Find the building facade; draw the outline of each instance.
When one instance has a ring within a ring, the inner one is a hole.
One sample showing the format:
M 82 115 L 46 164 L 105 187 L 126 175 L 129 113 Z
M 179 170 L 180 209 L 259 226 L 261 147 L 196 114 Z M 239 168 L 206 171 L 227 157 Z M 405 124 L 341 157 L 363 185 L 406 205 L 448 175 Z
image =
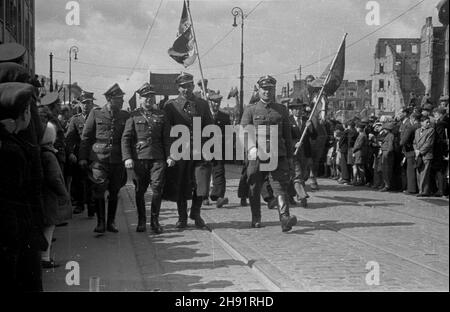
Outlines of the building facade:
M 411 98 L 418 95 L 423 96 L 425 90 L 424 86 L 419 77 L 420 69 L 420 60 L 421 38 L 401 38 L 397 39 L 387 38 L 382 38 L 377 41 L 375 56 L 375 68 L 372 77 L 372 107 L 378 115 L 387 112 L 397 112 L 403 107 L 410 103 Z
M 23 45 L 26 49 L 26 53 L 24 57 L 24 66 L 28 68 L 34 76 L 35 70 L 35 0 L 0 0 L 0 43 L 16 42 Z

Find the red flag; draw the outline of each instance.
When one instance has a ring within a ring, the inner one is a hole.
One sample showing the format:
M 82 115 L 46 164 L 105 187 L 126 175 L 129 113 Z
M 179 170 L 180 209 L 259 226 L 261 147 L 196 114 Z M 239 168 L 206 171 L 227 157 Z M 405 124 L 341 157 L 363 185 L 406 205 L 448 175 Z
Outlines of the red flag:
M 194 45 L 194 40 L 195 40 L 192 29 L 192 26 L 190 22 L 186 1 L 184 1 L 183 9 L 179 27 L 177 37 L 172 47 L 168 51 L 169 56 L 173 58 L 177 62 L 184 65 L 185 67 L 189 67 L 191 65 L 195 62 L 197 56 L 195 52 Z
M 327 95 L 331 95 L 334 94 L 341 84 L 343 80 L 344 76 L 345 68 L 345 44 L 346 40 L 345 37 L 338 52 L 338 53 L 332 63 L 329 64 L 324 72 L 321 77 L 317 79 L 313 82 L 313 86 L 319 88 L 324 87 L 324 90 Z M 329 76 L 328 81 L 326 81 L 328 76 Z

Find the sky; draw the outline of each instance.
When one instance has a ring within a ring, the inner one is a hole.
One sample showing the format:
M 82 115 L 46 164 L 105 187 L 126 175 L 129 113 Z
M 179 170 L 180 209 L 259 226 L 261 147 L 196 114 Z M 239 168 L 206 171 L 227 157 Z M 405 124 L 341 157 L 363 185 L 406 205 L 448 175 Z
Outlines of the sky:
M 380 11 L 380 25 L 368 25 L 365 18 L 370 12 L 366 7 L 368 0 L 246 0 L 236 1 L 214 0 L 191 0 L 190 5 L 204 77 L 209 79 L 209 88 L 221 91 L 225 96 L 223 105 L 235 106 L 234 99 L 227 100 L 226 96 L 232 87 L 239 87 L 241 35 L 240 27 L 233 27 L 232 8 L 238 6 L 248 15 L 244 20 L 244 87 L 245 103 L 249 100 L 254 85 L 260 76 L 271 75 L 278 79 L 277 91 L 299 77 L 298 67 L 302 64 L 302 79 L 308 74 L 320 75 L 336 53 L 344 34 L 348 32 L 347 43 L 345 80 L 370 79 L 374 64 L 373 56 L 378 38 L 418 38 L 426 17 L 432 16 L 434 25 L 439 26 L 436 7 L 438 0 L 378 0 Z M 100 105 L 105 101 L 101 95 L 117 81 L 126 94 L 126 102 L 141 85 L 149 79 L 149 73 L 173 73 L 188 72 L 194 75 L 196 81 L 201 78 L 198 61 L 187 69 L 170 58 L 167 52 L 175 40 L 183 6 L 183 0 L 79 0 L 80 14 L 80 25 L 68 25 L 65 20 L 68 13 L 66 0 L 36 0 L 36 73 L 49 76 L 49 52 L 54 54 L 54 79 L 65 83 L 69 82 L 69 48 L 74 45 L 79 48 L 78 61 L 72 60 L 72 82 L 76 82 L 85 90 L 94 92 Z M 391 23 L 389 22 L 420 2 L 419 5 Z M 365 35 L 376 32 L 362 40 Z

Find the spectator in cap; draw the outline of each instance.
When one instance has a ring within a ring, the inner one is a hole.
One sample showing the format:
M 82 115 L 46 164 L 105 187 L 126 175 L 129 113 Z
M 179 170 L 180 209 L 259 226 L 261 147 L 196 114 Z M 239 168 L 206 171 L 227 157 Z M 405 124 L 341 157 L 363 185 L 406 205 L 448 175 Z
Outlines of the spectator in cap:
M 433 109 L 433 105 L 429 103 L 425 104 L 422 108 L 422 116 L 424 116 L 431 117 Z
M 352 156 L 354 161 L 354 171 L 353 169 L 354 174 L 355 186 L 362 186 L 366 184 L 365 174 L 366 160 L 367 162 L 368 144 L 367 137 L 364 130 L 366 126 L 362 123 L 358 123 L 356 128 L 358 135 L 356 139 L 352 150 L 353 154 Z
M 422 116 L 420 120 L 421 124 L 420 128 L 416 130 L 413 145 L 415 152 L 416 162 L 417 178 L 418 176 L 419 193 L 416 197 L 427 197 L 431 195 L 430 186 L 430 179 L 431 163 L 433 159 L 433 150 L 435 138 L 435 129 L 431 126 L 430 117 L 426 116 Z
M 41 220 L 36 217 L 36 206 L 33 190 L 32 162 L 33 154 L 29 147 L 29 143 L 21 138 L 18 134 L 28 128 L 31 118 L 31 106 L 36 100 L 33 87 L 28 84 L 12 82 L 0 83 L 0 211 L 0 268 L 1 284 L 0 288 L 4 291 L 42 291 L 42 284 L 39 251 L 48 247 L 40 244 L 39 238 L 42 238 L 42 242 L 46 243 L 42 233 Z
M 433 154 L 433 158 L 431 168 L 431 175 L 435 180 L 437 188 L 437 192 L 433 196 L 440 197 L 444 196 L 447 188 L 444 177 L 444 175 L 447 171 L 448 161 L 447 157 L 449 152 L 448 147 L 448 139 L 446 131 L 447 131 L 449 121 L 446 112 L 445 108 L 440 107 L 434 109 L 433 114 L 434 112 L 435 121 L 434 125 L 435 133 L 434 149 Z
M 317 93 L 317 88 L 315 88 L 313 84 L 316 79 L 313 75 L 307 75 L 305 79 L 306 85 L 305 89 L 302 90 L 299 96 L 303 103 L 307 104 L 310 108 L 314 107 L 314 98 Z
M 393 132 L 395 126 L 393 122 L 387 122 L 381 127 L 386 133 L 382 142 L 380 150 L 381 154 L 381 161 L 384 187 L 379 191 L 384 192 L 388 192 L 393 190 L 392 183 L 393 178 L 395 145 L 394 144 L 395 138 Z
M 417 184 L 415 164 L 415 156 L 413 144 L 414 139 L 416 130 L 420 127 L 419 121 L 421 116 L 422 115 L 413 113 L 407 119 L 406 117 L 401 121 L 400 132 L 400 143 L 399 143 L 404 159 L 402 162 L 402 173 L 403 187 L 404 193 L 409 194 L 417 194 Z
M 165 187 L 163 193 L 163 198 L 177 203 L 179 219 L 175 226 L 180 229 L 186 229 L 188 222 L 187 201 L 192 199 L 192 204 L 190 212 L 190 219 L 194 220 L 196 227 L 200 228 L 204 228 L 206 224 L 201 217 L 201 209 L 203 202 L 209 195 L 209 184 L 210 164 L 200 154 L 202 150 L 192 150 L 188 149 L 189 155 L 188 159 L 174 160 L 181 158 L 175 155 L 169 155 L 167 162 L 169 167 L 167 171 Z M 193 140 L 194 136 L 202 136 L 194 131 L 193 122 L 194 118 L 201 118 L 201 129 L 214 123 L 207 101 L 198 97 L 193 94 L 194 87 L 193 76 L 183 72 L 176 80 L 178 87 L 179 94 L 178 98 L 168 101 L 163 108 L 169 121 L 170 127 L 179 126 L 185 126 L 189 131 L 189 137 L 184 139 L 189 141 L 193 147 Z M 207 138 L 202 137 L 201 142 L 202 146 L 206 142 Z M 194 160 L 194 154 L 196 158 L 200 158 L 200 160 Z M 181 137 L 177 137 L 177 142 L 179 142 Z

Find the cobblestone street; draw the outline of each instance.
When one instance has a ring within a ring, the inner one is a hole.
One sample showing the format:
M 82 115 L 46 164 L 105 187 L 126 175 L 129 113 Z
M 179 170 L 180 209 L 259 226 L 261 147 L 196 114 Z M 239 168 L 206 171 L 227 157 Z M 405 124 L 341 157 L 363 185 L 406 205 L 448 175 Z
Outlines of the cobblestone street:
M 181 231 L 176 229 L 177 212 L 175 203 L 164 202 L 160 220 L 166 231 L 161 235 L 135 233 L 137 219 L 132 185 L 127 185 L 121 192 L 121 211 L 118 215 L 120 233 L 96 237 L 92 231 L 96 221 L 77 216 L 68 227 L 57 229 L 53 253 L 56 260 L 62 263 L 74 260 L 80 263 L 81 286 L 68 286 L 65 282 L 65 266 L 44 273 L 45 290 L 68 291 L 89 291 L 89 277 L 100 277 L 100 291 L 229 291 L 233 292 L 260 291 L 448 291 L 449 257 L 448 200 L 435 198 L 419 199 L 399 193 L 382 193 L 366 188 L 339 185 L 333 180 L 320 180 L 320 191 L 312 193 L 308 209 L 294 207 L 292 211 L 299 219 L 297 226 L 286 235 L 281 232 L 277 212 L 262 206 L 264 228 L 250 229 L 250 207 L 240 207 L 236 194 L 239 168 L 232 166 L 227 168 L 227 195 L 230 199 L 230 204 L 221 209 L 211 206 L 203 207 L 203 216 L 208 224 L 208 230 L 197 230 L 191 222 L 188 229 Z M 368 285 L 366 278 L 374 262 L 379 265 L 379 285 Z

